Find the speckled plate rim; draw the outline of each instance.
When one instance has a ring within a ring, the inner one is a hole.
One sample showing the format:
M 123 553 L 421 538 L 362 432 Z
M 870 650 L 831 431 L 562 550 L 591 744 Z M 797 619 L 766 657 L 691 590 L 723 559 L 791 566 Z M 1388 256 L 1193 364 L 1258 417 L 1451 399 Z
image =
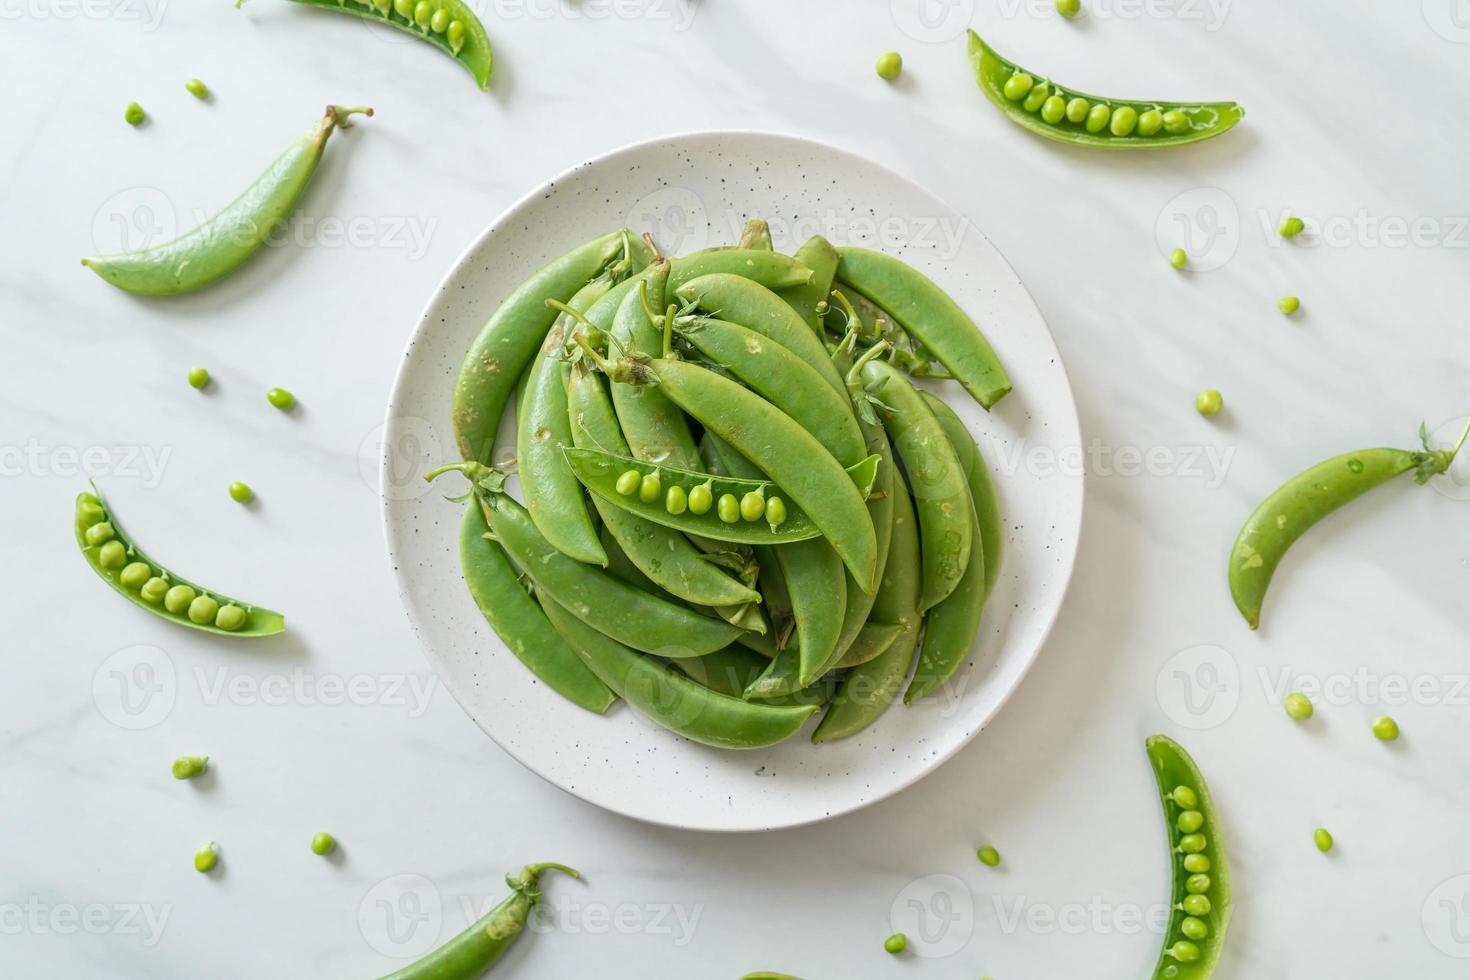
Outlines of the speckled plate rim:
M 629 143 L 566 168 L 527 192 L 506 208 L 467 245 L 435 287 L 405 345 L 393 381 L 385 413 L 383 451 L 379 467 L 379 493 L 387 558 L 398 585 L 405 613 L 425 656 L 457 703 L 486 735 L 520 764 L 573 797 L 628 818 L 671 828 L 706 832 L 745 833 L 802 827 L 834 819 L 886 800 L 934 772 L 971 742 L 1009 701 L 1035 663 L 1062 609 L 1073 577 L 1083 520 L 1084 476 L 1081 471 L 1064 475 L 1071 482 L 1068 510 L 1054 517 L 1068 528 L 1070 541 L 1056 592 L 1030 639 L 1024 658 L 986 712 L 963 737 L 925 759 L 910 776 L 848 806 L 792 820 L 707 824 L 660 818 L 659 814 L 622 807 L 566 784 L 549 775 L 495 733 L 458 692 L 408 597 L 412 585 L 395 553 L 392 513 L 396 500 L 385 491 L 395 459 L 392 454 L 401 419 L 396 411 L 412 362 L 412 351 L 422 336 L 434 328 L 434 314 L 440 297 L 501 228 L 514 224 L 524 212 L 558 186 L 591 169 L 616 162 L 620 158 L 662 146 L 712 138 L 751 138 L 789 141 L 884 171 L 886 177 L 955 211 L 924 186 L 889 167 L 847 149 L 794 134 L 754 129 L 724 129 L 679 132 Z M 1046 349 L 1063 383 L 1064 413 L 1052 421 L 1067 424 L 1067 444 L 1081 446 L 1080 422 L 1065 364 L 1037 304 L 1005 256 L 979 229 L 968 223 L 966 233 L 974 233 L 1006 271 L 1039 324 Z

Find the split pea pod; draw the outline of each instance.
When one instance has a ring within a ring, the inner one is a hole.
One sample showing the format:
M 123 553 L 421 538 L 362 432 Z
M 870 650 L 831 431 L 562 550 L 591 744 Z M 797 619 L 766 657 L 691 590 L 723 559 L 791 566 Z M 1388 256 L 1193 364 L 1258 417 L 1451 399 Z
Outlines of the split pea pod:
M 556 870 L 580 879 L 579 872 L 564 865 L 552 863 L 526 865 L 519 874 L 507 875 L 506 882 L 512 891 L 508 897 L 458 935 L 413 964 L 385 976 L 380 980 L 478 980 L 505 952 L 523 931 L 532 913 L 538 911 L 540 899 L 539 876 L 549 870 Z
M 920 394 L 937 419 L 955 450 L 970 490 L 978 522 L 979 541 L 984 559 L 984 593 L 988 597 L 992 591 L 999 574 L 1003 542 L 1003 528 L 998 498 L 984 458 L 977 444 L 960 418 L 945 402 L 925 390 Z
M 372 116 L 372 108 L 331 105 L 318 123 L 297 138 L 243 193 L 216 215 L 177 239 L 139 251 L 84 258 L 81 263 L 114 286 L 136 294 L 156 296 L 176 295 L 203 287 L 234 271 L 259 249 L 294 209 L 316 170 L 329 137 L 338 127 L 347 128 L 349 116 L 359 113 Z
M 566 303 L 622 253 L 627 232 L 614 232 L 576 247 L 539 270 L 515 289 L 497 308 L 470 346 L 458 375 L 453 392 L 452 415 L 458 448 L 462 459 L 490 464 L 501 416 L 518 380 L 536 355 L 559 314 L 543 304 L 548 297 Z
M 779 295 L 802 319 L 819 338 L 823 330 L 823 316 L 837 269 L 840 257 L 836 249 L 822 236 L 816 235 L 803 244 L 793 256 L 797 261 L 811 269 L 813 273 L 812 281 L 806 284 L 782 290 Z
M 880 252 L 854 247 L 839 248 L 841 259 L 837 276 L 890 315 L 908 334 L 920 342 L 972 396 L 983 408 L 990 409 L 1011 390 L 1011 383 L 997 355 L 977 325 L 947 293 L 926 276 L 900 260 Z
M 614 385 L 611 393 L 618 420 L 634 457 L 647 462 L 694 470 L 699 468 L 698 452 L 683 413 L 655 386 Z M 670 265 L 662 262 L 648 278 L 645 289 L 630 291 L 619 304 L 608 339 L 609 352 L 615 355 L 661 356 L 663 344 L 662 328 L 650 319 L 648 310 L 663 311 Z
M 971 561 L 982 562 L 982 551 L 972 548 L 974 529 L 969 489 L 957 457 L 941 426 L 914 387 L 894 367 L 881 360 L 871 360 L 860 369 L 868 391 L 892 410 L 880 412 L 894 449 L 906 470 L 918 515 L 923 573 L 920 609 L 929 609 L 954 592 Z
M 681 257 L 673 262 L 668 289 L 674 293 L 688 281 L 709 274 L 733 274 L 757 283 L 769 289 L 782 289 L 809 283 L 813 272 L 799 263 L 792 257 L 771 251 L 736 248 L 713 248 Z
M 452 58 L 470 73 L 482 91 L 487 90 L 493 67 L 493 50 L 483 25 L 470 6 L 462 0 L 432 0 L 426 5 L 413 0 L 293 0 L 310 6 L 353 14 L 373 22 L 385 23 L 429 42 Z
M 610 688 L 638 711 L 666 729 L 702 744 L 731 749 L 754 749 L 776 744 L 796 734 L 819 708 L 815 705 L 783 706 L 750 703 L 715 692 L 668 667 L 617 642 L 568 613 L 557 604 L 543 599 L 548 616 L 586 663 Z

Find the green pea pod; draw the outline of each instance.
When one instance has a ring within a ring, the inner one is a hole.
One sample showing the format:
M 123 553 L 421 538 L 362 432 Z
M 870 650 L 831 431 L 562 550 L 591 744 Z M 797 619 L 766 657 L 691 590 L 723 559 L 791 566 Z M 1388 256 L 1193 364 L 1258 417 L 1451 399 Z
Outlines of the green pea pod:
M 727 696 L 740 698 L 747 687 L 765 671 L 769 663 L 769 659 L 738 644 L 733 645 L 700 658 L 688 658 L 670 662 L 671 666 L 708 689 Z M 755 703 L 786 705 L 823 705 L 831 698 L 833 686 L 827 677 L 808 687 L 791 694 L 768 698 L 753 699 Z
M 397 4 L 384 0 L 293 0 L 315 7 L 353 14 L 373 22 L 385 23 L 429 42 L 452 58 L 469 72 L 482 91 L 487 91 L 493 67 L 493 50 L 483 25 L 470 6 L 461 0 L 432 0 L 433 17 L 438 18 L 438 11 L 443 11 L 442 19 L 418 23 L 414 14 L 416 3 Z M 237 0 L 238 7 L 244 0 Z
M 819 339 L 823 331 L 823 316 L 833 284 L 840 257 L 836 249 L 823 236 L 817 235 L 809 239 L 794 255 L 795 260 L 813 270 L 812 282 L 781 291 L 780 296 L 802 319 Z
M 767 480 L 727 478 L 708 473 L 657 465 L 626 456 L 585 448 L 575 448 L 565 451 L 566 462 L 579 481 L 596 496 L 649 521 L 712 540 L 756 545 L 786 543 L 819 537 L 823 531 L 782 488 Z M 715 500 L 728 493 L 738 500 L 752 492 L 759 492 L 768 500 L 779 497 L 787 503 L 787 518 L 773 529 L 767 520 L 724 522 L 713 507 L 702 515 L 686 510 L 678 514 L 669 513 L 664 499 L 646 502 L 636 494 L 622 494 L 617 487 L 619 477 L 630 471 L 643 475 L 657 474 L 665 492 L 676 485 L 687 492 L 706 484 Z M 871 493 L 881 461 L 877 455 L 868 457 L 846 470 L 849 482 L 863 495 Z
M 827 317 L 824 324 L 830 332 L 844 339 L 851 331 L 853 346 L 865 349 L 881 341 L 887 341 L 891 346 L 891 352 L 885 356 L 908 376 L 953 380 L 942 365 L 936 367 L 927 351 L 893 322 L 891 315 L 877 307 L 847 283 L 836 282 L 832 292 L 843 315 Z
M 923 572 L 923 589 L 919 608 L 928 610 L 954 591 L 972 560 L 981 564 L 983 551 L 972 548 L 974 529 L 969 491 L 958 459 L 940 424 L 913 386 L 892 366 L 881 360 L 871 360 L 860 369 L 869 393 L 888 408 L 880 413 L 897 455 L 906 471 L 919 518 Z
M 617 540 L 624 554 L 655 583 L 670 593 L 692 603 L 718 607 L 760 602 L 760 595 L 732 579 L 704 557 L 679 531 L 644 519 L 595 494 L 592 499 L 606 527 Z M 572 436 L 578 447 L 611 451 L 626 456 L 628 451 L 601 376 L 579 365 L 572 368 L 567 390 Z
M 1231 129 L 1245 117 L 1245 109 L 1235 102 L 1173 103 L 1108 99 L 1060 86 L 1049 80 L 1036 81 L 1030 73 L 1000 56 L 971 29 L 967 48 L 974 77 L 985 96 L 1010 120 L 1047 139 L 1082 146 L 1116 149 L 1174 146 L 1199 142 L 1219 135 Z M 1082 107 L 1073 113 L 1066 110 L 1076 104 Z
M 595 713 L 604 713 L 615 699 L 610 690 L 592 673 L 557 633 L 523 585 L 501 546 L 491 538 L 483 503 L 475 494 L 467 505 L 461 525 L 460 558 L 467 585 L 478 608 L 509 650 L 547 686 L 576 705 Z
M 921 395 L 943 429 L 955 451 L 970 490 L 978 522 L 979 540 L 984 562 L 984 593 L 987 598 L 993 590 L 999 572 L 1002 554 L 1003 528 L 998 498 L 981 451 L 962 421 L 947 404 L 925 390 Z
M 1156 980 L 1209 980 L 1220 956 L 1231 913 L 1229 870 L 1219 822 L 1207 784 L 1197 765 L 1182 747 L 1162 734 L 1146 739 L 1146 750 L 1161 793 L 1171 858 L 1171 911 L 1159 960 L 1152 975 Z
M 228 206 L 202 224 L 179 238 L 140 251 L 85 258 L 81 262 L 113 286 L 141 295 L 168 296 L 195 290 L 218 280 L 244 263 L 291 213 L 316 170 L 329 137 L 338 127 L 347 128 L 349 116 L 360 113 L 372 116 L 372 108 L 329 105 L 322 119 L 290 144 L 262 175 Z
M 749 218 L 745 225 L 738 243 L 738 248 L 761 251 L 773 251 L 773 245 L 768 222 L 758 218 Z
M 607 573 L 642 590 L 678 602 L 686 602 L 654 583 L 624 552 L 605 524 L 602 531 L 602 542 L 609 558 Z M 720 606 L 708 607 L 692 603 L 686 603 L 696 611 L 712 617 L 717 617 L 751 634 L 766 634 L 767 626 L 761 614 L 759 602 L 750 602 L 734 606 Z M 753 562 L 748 549 L 717 542 L 709 542 L 725 550 L 718 552 L 703 552 L 707 555 L 718 555 L 721 567 L 730 567 L 726 560 L 740 559 L 745 563 L 741 568 L 740 582 L 748 587 L 755 586 L 756 578 L 751 568 Z M 686 536 L 699 547 L 697 536 Z
M 683 413 L 655 386 L 614 385 L 611 393 L 618 420 L 630 446 L 632 456 L 647 462 L 693 470 L 699 466 L 698 452 Z M 644 294 L 634 291 L 627 294 L 619 305 L 609 333 L 608 348 L 616 354 L 655 356 L 661 355 L 663 342 L 662 329 L 653 324 L 644 305 Z M 646 296 L 649 309 L 663 311 L 670 265 L 662 262 L 647 280 Z
M 580 879 L 579 872 L 564 865 L 552 863 L 526 865 L 518 875 L 507 875 L 506 881 L 512 892 L 508 897 L 458 935 L 411 965 L 385 976 L 380 980 L 477 980 L 498 961 L 524 930 L 531 914 L 538 910 L 541 893 L 538 887 L 539 876 L 549 870 L 557 870 Z
M 683 256 L 673 262 L 668 288 L 670 292 L 675 292 L 688 281 L 709 274 L 723 273 L 737 275 L 771 289 L 783 289 L 811 282 L 812 271 L 801 265 L 792 257 L 770 251 L 734 248 L 713 248 Z
M 548 617 L 593 671 L 619 696 L 660 726 L 699 743 L 728 749 L 755 749 L 777 744 L 797 733 L 818 709 L 816 705 L 779 706 L 745 702 L 710 690 L 653 659 L 641 655 L 583 623 L 556 604 L 542 598 Z
M 876 251 L 853 247 L 839 248 L 841 259 L 837 276 L 890 315 L 892 319 L 933 354 L 980 405 L 989 410 L 1011 390 L 1011 382 L 989 342 L 961 307 L 930 279 L 898 259 Z
M 473 341 L 460 370 L 453 393 L 452 414 L 459 451 L 463 459 L 490 464 L 501 416 L 515 386 L 536 355 L 559 314 L 545 305 L 547 297 L 566 303 L 622 253 L 628 232 L 614 232 L 583 244 L 552 261 L 518 286 L 498 307 Z
M 182 626 L 226 636 L 261 637 L 284 632 L 285 618 L 279 613 L 234 599 L 178 576 L 147 556 L 128 536 L 94 487 L 92 492 L 79 494 L 75 503 L 74 532 L 82 554 L 92 569 L 118 593 L 162 619 Z
M 869 620 L 862 625 L 854 639 L 842 654 L 840 659 L 835 663 L 833 669 L 843 669 L 858 666 L 869 662 L 882 654 L 892 643 L 903 630 L 899 625 Z
M 1327 515 L 1365 493 L 1411 470 L 1419 484 L 1448 470 L 1470 431 L 1469 425 L 1451 451 L 1429 449 L 1425 430 L 1420 427 L 1424 450 L 1370 449 L 1335 457 L 1308 469 L 1285 483 L 1264 500 L 1247 519 L 1235 542 L 1229 558 L 1228 577 L 1233 600 L 1252 630 L 1258 628 L 1261 608 L 1273 575 L 1284 554 L 1298 538 Z

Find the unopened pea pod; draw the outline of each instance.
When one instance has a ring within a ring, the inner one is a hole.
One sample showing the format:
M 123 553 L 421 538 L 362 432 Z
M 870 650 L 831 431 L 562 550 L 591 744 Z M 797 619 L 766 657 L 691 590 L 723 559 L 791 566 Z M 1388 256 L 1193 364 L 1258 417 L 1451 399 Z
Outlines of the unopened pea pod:
M 673 259 L 668 290 L 674 292 L 691 280 L 708 274 L 732 274 L 759 284 L 769 289 L 782 289 L 809 283 L 813 272 L 799 263 L 792 257 L 771 251 L 731 248 L 714 248 Z
M 853 247 L 841 247 L 838 277 L 886 312 L 909 334 L 929 351 L 983 408 L 990 409 L 1011 390 L 1011 383 L 997 355 L 976 324 L 946 292 L 926 276 L 900 260 L 876 251 Z
M 620 580 L 648 592 L 668 598 L 672 601 L 685 602 L 654 583 L 624 552 L 605 524 L 602 531 L 602 542 L 610 560 L 606 571 Z M 765 634 L 768 628 L 758 602 L 749 602 L 738 605 L 706 607 L 696 604 L 690 604 L 693 609 L 706 615 L 717 617 L 751 634 Z M 718 542 L 708 542 L 720 549 L 704 552 L 711 562 L 736 574 L 739 581 L 749 589 L 758 581 L 749 548 Z M 698 536 L 688 536 L 697 547 Z
M 470 73 L 482 91 L 487 90 L 493 67 L 493 50 L 483 25 L 470 6 L 462 0 L 433 0 L 433 16 L 429 24 L 419 24 L 413 15 L 415 5 L 397 4 L 384 0 L 293 0 L 314 7 L 353 14 L 373 22 L 385 23 L 425 40 L 442 50 Z
M 754 749 L 776 744 L 796 734 L 818 709 L 816 705 L 782 706 L 751 703 L 717 693 L 650 658 L 641 655 L 592 628 L 555 604 L 543 598 L 548 616 L 591 669 L 619 696 L 660 726 L 702 744 L 731 749 Z
M 841 396 L 847 397 L 843 379 L 830 362 L 827 351 L 818 334 L 811 329 L 794 309 L 772 290 L 736 275 L 712 274 L 690 280 L 678 289 L 676 295 L 706 313 L 755 331 L 788 349 L 820 374 L 830 387 Z
M 550 869 L 580 878 L 579 872 L 564 865 L 552 863 L 526 865 L 519 873 L 506 876 L 506 883 L 512 889 L 510 895 L 463 931 L 416 962 L 385 976 L 380 980 L 478 980 L 496 963 L 523 931 L 532 914 L 539 913 L 540 897 L 539 876 Z
M 834 666 L 834 669 L 850 668 L 867 663 L 879 656 L 887 649 L 902 631 L 902 627 L 896 624 L 885 623 L 869 620 L 862 625 L 854 639 Z
M 920 394 L 939 422 L 955 451 L 970 489 L 978 523 L 979 541 L 984 561 L 984 593 L 989 596 L 998 577 L 1002 553 L 1003 529 L 998 498 L 985 461 L 977 444 L 962 421 L 945 402 L 926 391 Z
M 231 598 L 174 574 L 149 557 L 133 542 L 95 489 L 78 495 L 75 506 L 74 533 L 85 560 L 102 579 L 129 601 L 170 622 L 190 628 L 228 636 L 259 637 L 284 632 L 284 618 L 280 613 Z
M 821 536 L 823 530 L 779 486 L 767 480 L 725 478 L 706 472 L 672 468 L 598 450 L 575 448 L 564 452 L 571 471 L 593 494 L 643 518 L 677 530 L 714 540 L 754 545 L 787 543 Z M 762 491 L 767 500 L 778 498 L 785 500 L 786 518 L 774 528 L 766 521 L 725 523 L 713 507 L 699 514 L 691 508 L 677 514 L 670 513 L 664 500 L 645 502 L 636 494 L 620 494 L 616 486 L 620 476 L 631 471 L 641 476 L 657 473 L 664 487 L 681 486 L 689 496 L 697 488 L 705 487 L 714 501 L 727 494 L 738 500 L 752 491 Z M 872 491 L 881 459 L 872 455 L 847 470 L 848 480 L 865 496 Z
M 736 581 L 705 557 L 686 537 L 674 529 L 647 520 L 594 493 L 592 500 L 604 523 L 624 552 L 650 579 L 669 592 L 692 603 L 719 607 L 760 602 L 760 594 Z M 610 450 L 626 456 L 628 451 L 601 376 L 577 364 L 571 369 L 567 391 L 573 441 L 578 447 Z
M 746 688 L 764 672 L 770 663 L 768 658 L 737 643 L 703 657 L 671 661 L 672 666 L 693 680 L 715 692 L 733 697 L 741 697 Z M 755 699 L 756 703 L 795 705 L 823 705 L 829 700 L 835 687 L 829 677 L 820 680 L 809 687 L 788 695 Z
M 698 452 L 683 413 L 655 386 L 613 385 L 611 394 L 619 423 L 634 457 L 647 462 L 693 470 L 699 467 Z M 668 262 L 655 265 L 644 287 L 631 290 L 620 302 L 609 333 L 608 346 L 610 354 L 661 356 L 663 344 L 662 326 L 651 321 L 648 310 L 663 311 L 669 270 Z
M 918 517 L 923 575 L 920 609 L 929 609 L 956 589 L 970 564 L 974 531 L 969 490 L 957 457 L 941 426 L 914 387 L 895 368 L 881 360 L 871 360 L 860 369 L 868 391 L 892 409 L 879 414 L 907 474 Z
M 819 338 L 823 330 L 823 313 L 826 309 L 839 261 L 838 252 L 823 236 L 817 235 L 808 240 L 794 254 L 795 260 L 813 270 L 813 279 L 807 284 L 782 290 L 779 295 L 802 319 Z
M 762 251 L 773 251 L 773 245 L 769 225 L 764 219 L 750 218 L 745 225 L 738 243 L 738 248 Z
M 1038 104 L 1025 101 L 1029 88 L 1017 82 L 1031 75 L 990 48 L 973 30 L 969 32 L 968 52 L 974 77 L 985 96 L 1010 120 L 1047 139 L 1076 145 L 1110 149 L 1162 147 L 1194 143 L 1217 136 L 1231 129 L 1244 118 L 1245 110 L 1235 102 L 1185 103 L 1144 102 L 1104 98 L 1050 83 L 1049 97 Z M 1081 111 L 1062 113 L 1062 103 L 1082 105 Z
M 1228 865 L 1219 822 L 1207 784 L 1196 763 L 1180 745 L 1165 736 L 1156 735 L 1146 739 L 1146 750 L 1161 794 L 1169 848 L 1172 882 L 1169 917 L 1161 952 L 1152 976 L 1156 980 L 1209 980 L 1220 955 L 1231 912 L 1231 892 Z
M 542 345 L 558 314 L 544 305 L 548 297 L 565 303 L 623 253 L 626 232 L 613 232 L 572 249 L 528 278 L 500 304 L 472 343 L 460 369 L 453 392 L 452 413 L 457 445 L 462 459 L 490 463 L 501 416 L 515 386 Z
M 139 251 L 84 258 L 81 263 L 112 285 L 133 293 L 154 296 L 173 295 L 191 291 L 212 283 L 240 266 L 274 234 L 281 223 L 290 215 L 315 172 L 329 137 L 339 127 L 346 128 L 349 116 L 360 113 L 371 116 L 374 110 L 364 107 L 328 106 L 322 119 L 294 141 L 239 197 L 217 214 L 181 237 Z

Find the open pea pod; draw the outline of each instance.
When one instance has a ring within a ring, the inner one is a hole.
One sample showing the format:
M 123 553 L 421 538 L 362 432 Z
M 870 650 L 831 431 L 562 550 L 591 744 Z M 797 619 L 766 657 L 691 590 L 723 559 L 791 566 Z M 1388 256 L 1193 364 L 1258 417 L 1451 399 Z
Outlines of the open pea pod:
M 1048 79 L 1039 78 L 998 54 L 971 29 L 969 33 L 968 53 L 975 78 L 984 95 L 1010 120 L 1047 139 L 1082 146 L 1116 149 L 1174 146 L 1199 142 L 1227 132 L 1245 117 L 1245 108 L 1234 102 L 1182 103 L 1109 99 L 1061 86 Z
M 714 474 L 659 465 L 599 450 L 570 448 L 563 451 L 573 473 L 591 492 L 649 521 L 710 539 L 756 545 L 789 543 L 819 537 L 822 533 L 808 515 L 769 481 L 730 478 Z M 739 501 L 751 492 L 763 496 L 767 505 L 763 516 L 752 522 L 739 517 L 732 523 L 721 518 L 717 504 L 726 494 Z M 871 493 L 882 457 L 875 454 L 846 469 L 864 498 Z M 644 500 L 639 490 L 647 476 L 656 476 L 660 492 L 653 500 Z M 675 514 L 668 508 L 669 490 L 678 486 L 683 492 L 684 509 Z M 785 519 L 776 524 L 770 523 L 770 502 L 779 498 L 785 506 Z M 690 495 L 697 488 L 707 488 L 710 502 L 702 513 L 693 512 L 698 498 Z M 623 481 L 630 492 L 620 492 L 619 483 L 629 472 L 638 474 L 638 479 Z

